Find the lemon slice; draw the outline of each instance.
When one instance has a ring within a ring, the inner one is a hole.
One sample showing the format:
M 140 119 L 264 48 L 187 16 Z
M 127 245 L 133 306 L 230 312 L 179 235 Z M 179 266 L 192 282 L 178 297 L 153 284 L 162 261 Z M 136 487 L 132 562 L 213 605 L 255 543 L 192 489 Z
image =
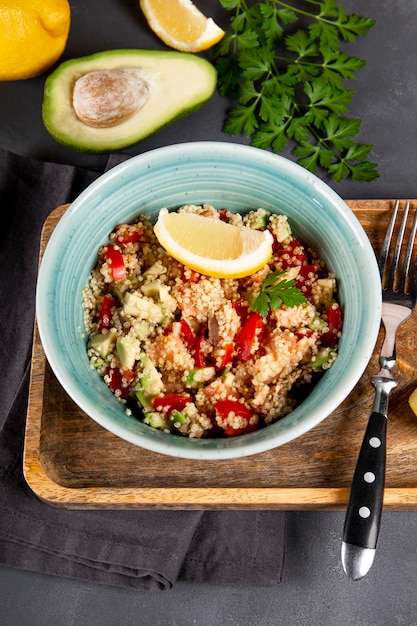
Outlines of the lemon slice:
M 205 275 L 220 278 L 239 278 L 253 274 L 267 263 L 272 254 L 273 237 L 269 231 L 261 231 L 252 229 L 248 227 L 238 227 L 219 220 L 191 213 L 170 212 L 166 209 L 161 209 L 154 230 L 156 237 L 163 248 L 173 257 L 191 269 Z
M 408 401 L 411 408 L 415 415 L 417 416 L 417 387 L 411 394 Z
M 211 18 L 207 18 L 190 0 L 140 0 L 140 6 L 150 27 L 159 38 L 169 46 L 177 50 L 187 52 L 197 52 L 208 49 L 221 40 L 225 33 Z

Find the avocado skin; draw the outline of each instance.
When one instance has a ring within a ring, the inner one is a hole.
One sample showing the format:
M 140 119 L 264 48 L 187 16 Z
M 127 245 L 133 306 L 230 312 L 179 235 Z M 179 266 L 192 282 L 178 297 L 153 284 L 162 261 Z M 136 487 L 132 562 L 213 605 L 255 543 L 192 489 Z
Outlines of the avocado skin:
M 60 144 L 73 151 L 88 154 L 104 154 L 124 149 L 140 142 L 177 120 L 203 107 L 213 97 L 217 83 L 217 72 L 210 62 L 197 55 L 174 51 L 159 51 L 128 49 L 121 49 L 101 52 L 63 62 L 55 70 L 45 81 L 44 94 L 42 106 L 42 120 L 49 134 Z M 72 93 L 73 85 L 78 78 L 89 71 L 113 68 L 123 69 L 130 67 L 143 68 L 146 76 L 151 78 L 152 83 L 151 90 L 153 96 L 145 104 L 130 120 L 110 129 L 90 128 L 78 119 L 72 105 Z

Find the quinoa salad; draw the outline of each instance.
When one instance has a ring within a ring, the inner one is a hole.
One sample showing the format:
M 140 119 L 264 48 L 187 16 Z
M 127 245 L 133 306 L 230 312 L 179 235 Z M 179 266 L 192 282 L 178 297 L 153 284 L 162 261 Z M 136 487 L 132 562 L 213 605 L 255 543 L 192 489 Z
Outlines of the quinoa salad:
M 291 412 L 307 395 L 318 379 L 336 360 L 342 325 L 341 309 L 337 300 L 337 281 L 316 254 L 293 236 L 287 217 L 258 209 L 243 215 L 205 205 L 200 206 L 188 205 L 178 209 L 241 226 L 269 230 L 273 237 L 273 254 L 265 266 L 252 275 L 237 279 L 211 277 L 191 270 L 170 256 L 158 242 L 151 221 L 140 215 L 135 223 L 118 225 L 109 236 L 109 242 L 98 249 L 98 260 L 83 291 L 84 322 L 88 337 L 87 352 L 91 367 L 96 369 L 118 400 L 125 405 L 126 413 L 153 428 L 192 438 L 216 438 L 244 434 L 267 426 Z

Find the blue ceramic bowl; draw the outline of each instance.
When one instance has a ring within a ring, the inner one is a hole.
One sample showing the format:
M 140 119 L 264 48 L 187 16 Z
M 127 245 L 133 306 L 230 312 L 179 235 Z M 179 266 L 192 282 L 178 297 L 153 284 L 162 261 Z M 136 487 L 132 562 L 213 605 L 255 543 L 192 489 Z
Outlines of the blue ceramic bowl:
M 372 353 L 380 324 L 381 293 L 379 275 L 373 250 L 361 226 L 351 211 L 339 196 L 316 177 L 291 161 L 266 151 L 231 143 L 198 142 L 179 144 L 154 150 L 132 158 L 100 177 L 75 200 L 57 226 L 47 246 L 40 271 L 37 290 L 37 319 L 42 343 L 49 363 L 64 389 L 87 415 L 116 435 L 146 449 L 177 457 L 199 459 L 224 459 L 263 452 L 295 439 L 325 419 L 348 395 L 360 378 Z M 201 204 L 205 202 L 234 211 L 242 211 L 262 207 L 270 211 L 287 214 L 296 236 L 313 247 L 338 276 L 339 298 L 345 314 L 339 356 L 335 364 L 321 379 L 307 399 L 285 418 L 259 431 L 232 438 L 199 440 L 184 438 L 155 430 L 126 415 L 123 406 L 115 399 L 98 374 L 90 368 L 86 352 L 86 334 L 83 327 L 82 290 L 96 261 L 97 251 L 116 224 L 130 222 L 141 212 L 155 218 L 162 207 L 175 208 L 187 203 Z

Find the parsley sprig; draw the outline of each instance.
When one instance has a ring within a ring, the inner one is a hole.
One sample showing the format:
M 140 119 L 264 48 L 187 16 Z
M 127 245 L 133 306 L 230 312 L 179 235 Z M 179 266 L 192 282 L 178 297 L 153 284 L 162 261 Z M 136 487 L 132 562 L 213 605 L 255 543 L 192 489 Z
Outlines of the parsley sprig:
M 233 96 L 236 103 L 228 114 L 222 131 L 232 135 L 245 134 L 251 139 L 251 145 L 276 152 L 283 150 L 289 142 L 295 146 L 292 150 L 299 164 L 314 173 L 321 167 L 338 182 L 349 176 L 355 180 L 371 181 L 378 177 L 377 164 L 367 160 L 374 145 L 358 143 L 355 139 L 360 132 L 361 120 L 345 117 L 355 91 L 346 87 L 345 81 L 355 78 L 355 73 L 365 65 L 365 61 L 340 50 L 341 41 L 353 42 L 358 36 L 365 35 L 375 23 L 372 19 L 354 14 L 350 15 L 334 0 L 310 0 L 286 2 L 275 0 L 248 2 L 244 0 L 220 0 L 223 7 L 232 13 L 229 30 L 214 50 L 220 96 Z
M 306 298 L 296 284 L 295 280 L 282 277 L 288 272 L 284 271 L 274 271 L 266 276 L 263 282 L 259 293 L 251 306 L 252 309 L 263 317 L 266 318 L 270 309 L 279 309 L 283 303 L 290 309 L 307 301 Z

